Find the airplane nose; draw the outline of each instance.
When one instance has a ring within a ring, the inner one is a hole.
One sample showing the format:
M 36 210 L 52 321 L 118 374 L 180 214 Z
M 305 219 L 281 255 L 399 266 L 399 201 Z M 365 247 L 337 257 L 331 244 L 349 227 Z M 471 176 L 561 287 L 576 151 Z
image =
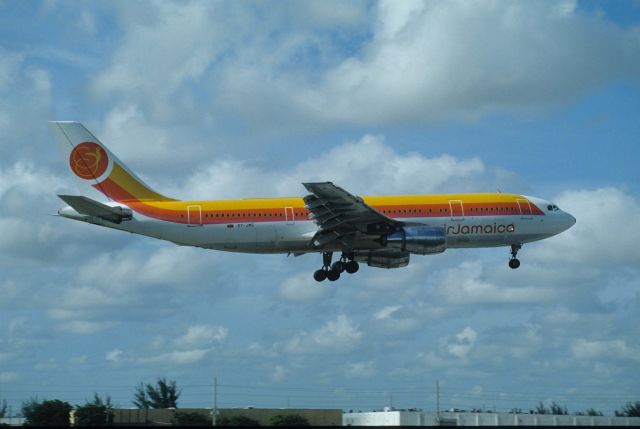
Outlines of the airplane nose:
M 570 214 L 565 212 L 567 218 L 568 224 L 567 229 L 573 226 L 576 222 L 576 218 Z

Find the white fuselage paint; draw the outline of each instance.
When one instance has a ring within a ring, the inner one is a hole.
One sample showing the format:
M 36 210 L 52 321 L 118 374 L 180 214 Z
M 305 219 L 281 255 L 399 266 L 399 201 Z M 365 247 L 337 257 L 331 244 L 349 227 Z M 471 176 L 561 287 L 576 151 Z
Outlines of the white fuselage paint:
M 339 242 L 320 248 L 313 245 L 312 239 L 318 228 L 314 221 L 305 220 L 301 221 L 293 220 L 277 222 L 244 222 L 225 224 L 186 225 L 154 219 L 135 213 L 132 220 L 116 224 L 97 218 L 80 215 L 71 208 L 67 207 L 59 211 L 62 216 L 120 230 L 170 241 L 180 245 L 192 246 L 223 251 L 266 254 L 271 253 L 298 253 L 341 250 Z M 447 239 L 447 248 L 464 248 L 506 246 L 526 243 L 543 239 L 559 234 L 573 225 L 576 221 L 571 215 L 561 210 L 545 211 L 543 215 L 513 215 L 444 217 L 418 218 L 397 218 L 403 222 L 444 228 Z M 378 236 L 354 242 L 353 250 L 383 248 L 378 240 Z M 538 198 L 529 197 L 540 207 L 546 207 L 549 203 Z

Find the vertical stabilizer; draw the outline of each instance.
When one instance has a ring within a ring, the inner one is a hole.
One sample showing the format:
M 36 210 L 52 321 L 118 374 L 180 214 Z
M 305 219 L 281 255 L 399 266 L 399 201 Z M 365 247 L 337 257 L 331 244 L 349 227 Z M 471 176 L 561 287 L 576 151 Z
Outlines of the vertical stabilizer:
M 131 171 L 88 130 L 80 122 L 69 122 L 53 121 L 49 123 L 58 145 L 68 166 L 75 178 L 81 195 L 100 201 L 110 200 L 120 202 L 151 201 L 166 201 L 170 199 L 154 191 Z

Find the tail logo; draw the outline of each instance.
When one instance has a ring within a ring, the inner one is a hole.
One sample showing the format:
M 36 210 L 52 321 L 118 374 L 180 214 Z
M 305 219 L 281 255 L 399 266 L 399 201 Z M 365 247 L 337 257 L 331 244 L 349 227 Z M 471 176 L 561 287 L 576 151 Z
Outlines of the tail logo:
M 77 145 L 71 152 L 69 161 L 71 168 L 75 175 L 83 179 L 96 179 L 106 172 L 109 162 L 107 154 L 104 149 L 94 142 L 84 142 Z

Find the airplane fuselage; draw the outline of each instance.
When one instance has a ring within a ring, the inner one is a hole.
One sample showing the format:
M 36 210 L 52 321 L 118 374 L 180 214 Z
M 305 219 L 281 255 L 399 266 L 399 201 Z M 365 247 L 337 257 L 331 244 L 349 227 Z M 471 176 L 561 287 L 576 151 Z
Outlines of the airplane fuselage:
M 177 244 L 231 252 L 258 253 L 300 253 L 341 250 L 338 242 L 319 248 L 311 242 L 319 228 L 311 218 L 302 198 L 275 198 L 210 201 L 133 202 L 109 203 L 113 206 L 127 205 L 134 213 L 132 219 L 118 224 L 79 214 L 69 206 L 59 211 L 62 216 L 173 242 Z M 531 242 L 555 235 L 570 227 L 576 220 L 561 210 L 546 209 L 553 204 L 537 198 L 510 194 L 495 193 L 491 194 L 463 194 L 363 197 L 363 201 L 389 217 L 408 224 L 414 223 L 443 228 L 446 234 L 446 248 L 454 248 L 506 246 Z M 353 249 L 384 249 L 376 236 L 356 240 Z

